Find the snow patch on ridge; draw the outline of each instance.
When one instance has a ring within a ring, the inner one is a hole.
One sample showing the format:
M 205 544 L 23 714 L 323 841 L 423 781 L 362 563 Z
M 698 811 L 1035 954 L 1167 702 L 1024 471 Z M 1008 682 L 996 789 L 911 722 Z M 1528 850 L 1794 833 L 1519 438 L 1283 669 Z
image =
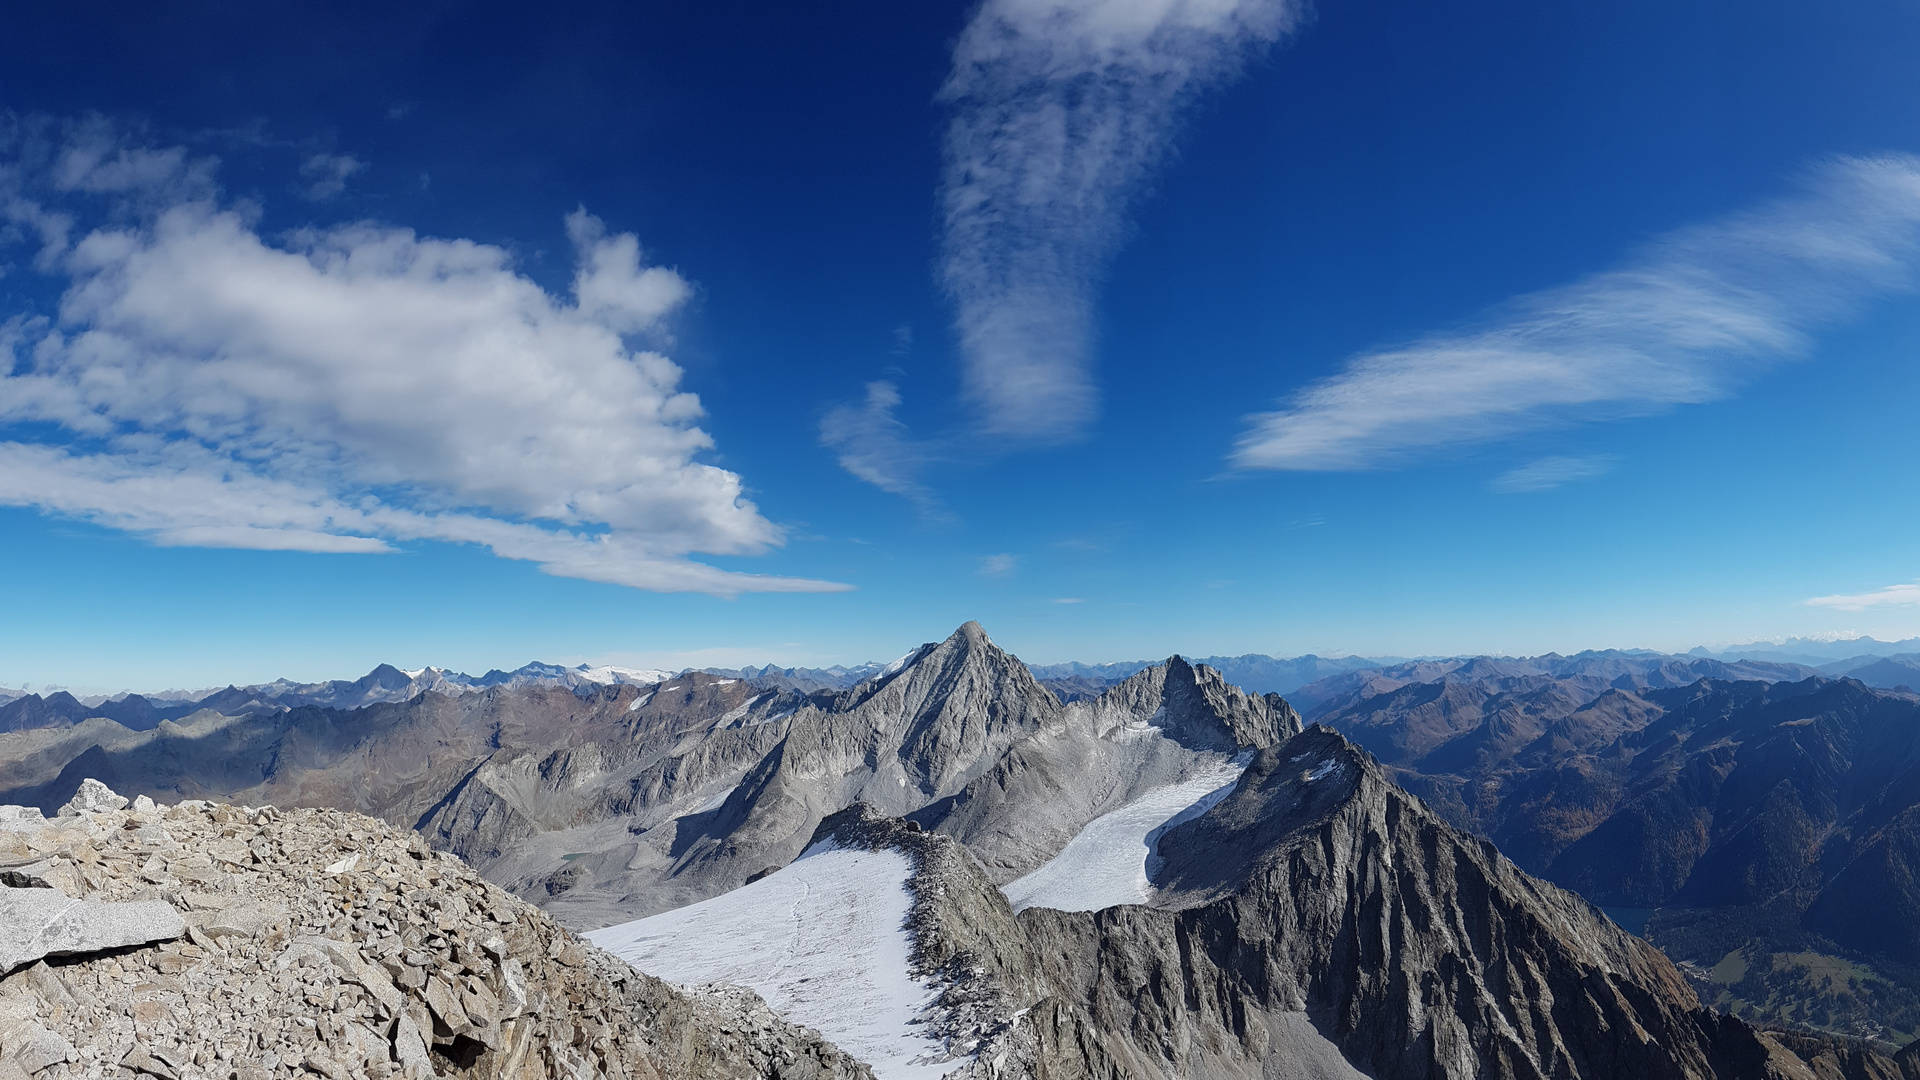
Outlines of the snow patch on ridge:
M 896 851 L 863 852 L 822 842 L 781 871 L 721 896 L 659 915 L 590 932 L 588 939 L 647 973 L 680 984 L 730 983 L 752 987 L 785 1019 L 816 1028 L 842 1049 L 870 1065 L 881 1080 L 932 1080 L 965 1064 L 966 1058 L 934 1063 L 944 1052 L 940 1041 L 920 1034 L 918 1020 L 937 999 L 937 989 L 910 976 L 911 945 L 905 925 L 912 899 L 905 886 L 911 869 L 908 857 Z
M 736 784 L 713 796 L 704 802 L 691 813 L 697 814 L 706 813 L 715 810 L 722 806 L 738 787 L 740 785 Z
M 718 726 L 724 727 L 737 721 L 746 716 L 753 706 L 765 698 L 774 696 L 770 693 L 754 696 L 725 713 L 718 722 Z
M 1130 803 L 1089 822 L 1051 861 L 1002 888 L 1016 912 L 1032 906 L 1065 911 L 1094 911 L 1118 905 L 1147 903 L 1152 891 L 1151 875 L 1160 860 L 1153 850 L 1162 831 L 1200 815 L 1229 794 L 1251 755 L 1242 755 L 1229 762 L 1221 762 L 1188 781 L 1151 790 Z

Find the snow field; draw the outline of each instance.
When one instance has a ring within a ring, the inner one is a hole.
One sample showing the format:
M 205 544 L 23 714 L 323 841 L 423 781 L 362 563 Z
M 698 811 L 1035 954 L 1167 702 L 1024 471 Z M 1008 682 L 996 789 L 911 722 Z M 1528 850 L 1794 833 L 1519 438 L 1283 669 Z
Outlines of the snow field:
M 931 1063 L 944 1052 L 940 1041 L 921 1035 L 915 1022 L 933 1002 L 938 992 L 909 975 L 910 942 L 905 925 L 910 906 L 908 857 L 896 851 L 872 852 L 837 848 L 823 842 L 781 871 L 731 892 L 677 910 L 587 933 L 588 939 L 647 973 L 678 984 L 729 983 L 753 988 L 783 1018 L 815 1028 L 848 1053 L 870 1065 L 880 1080 L 933 1080 L 965 1063 L 965 1059 Z
M 1002 888 L 1016 912 L 1032 906 L 1065 911 L 1093 911 L 1117 905 L 1146 903 L 1151 893 L 1150 862 L 1158 861 L 1152 850 L 1161 829 L 1202 814 L 1228 794 L 1246 764 L 1244 758 L 1221 764 L 1188 781 L 1151 790 L 1132 802 L 1089 822 L 1052 860 Z

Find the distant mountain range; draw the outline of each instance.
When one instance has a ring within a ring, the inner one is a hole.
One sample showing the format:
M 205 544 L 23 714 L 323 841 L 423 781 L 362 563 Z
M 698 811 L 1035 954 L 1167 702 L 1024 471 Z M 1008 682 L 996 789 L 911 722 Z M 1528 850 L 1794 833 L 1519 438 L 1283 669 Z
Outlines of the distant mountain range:
M 206 707 L 230 715 L 311 705 L 339 708 L 406 700 L 428 690 L 454 696 L 498 686 L 557 685 L 585 691 L 596 686 L 657 683 L 694 669 L 668 670 L 532 662 L 511 671 L 491 670 L 479 677 L 435 666 L 409 671 L 383 664 L 359 679 L 304 683 L 282 679 L 269 683 L 190 691 L 74 695 L 61 690 L 42 695 L 0 686 L 0 732 L 42 725 L 11 720 L 5 706 L 20 702 L 17 715 L 72 720 L 101 715 L 134 726 L 187 715 Z M 1876 688 L 1920 687 L 1920 637 L 1887 643 L 1864 637 L 1832 641 L 1802 638 L 1668 654 L 1642 649 L 1592 650 L 1567 656 L 1551 653 L 1533 657 L 1274 656 L 1254 654 L 1186 658 L 1219 671 L 1227 681 L 1250 692 L 1297 695 L 1306 687 L 1346 673 L 1373 671 L 1438 671 L 1405 666 L 1423 664 L 1460 666 L 1472 662 L 1529 666 L 1538 671 L 1594 659 L 1643 660 L 1673 657 L 1788 665 L 1765 677 L 1783 678 L 1796 671 L 1854 678 Z M 848 689 L 889 669 L 889 663 L 874 661 L 852 666 L 700 668 L 705 673 L 803 693 Z M 1140 660 L 1094 664 L 1075 662 L 1027 665 L 1034 677 L 1067 701 L 1094 696 L 1159 661 Z M 1295 703 L 1308 708 L 1318 691 L 1310 691 Z
M 1801 671 L 1786 665 L 1617 654 L 1513 660 L 1419 661 L 1326 674 L 1306 688 L 1355 733 L 1312 727 L 1277 693 L 1253 694 L 1177 655 L 1070 703 L 971 622 L 844 690 L 780 688 L 806 672 L 690 673 L 628 686 L 567 668 L 356 707 L 286 703 L 303 694 L 347 702 L 404 692 L 429 676 L 385 667 L 353 683 L 231 691 L 233 701 L 274 707 L 226 716 L 211 708 L 140 731 L 107 717 L 0 734 L 0 802 L 56 809 L 90 776 L 130 795 L 362 810 L 405 825 L 576 927 L 665 914 L 704 921 L 724 899 L 738 918 L 671 936 L 640 920 L 605 932 L 641 966 L 689 964 L 774 925 L 784 952 L 756 954 L 739 979 L 825 1029 L 876 1003 L 797 987 L 797 964 L 826 953 L 870 966 L 906 995 L 928 994 L 910 1025 L 963 1077 L 1281 1077 L 1478 1080 L 1914 1076 L 1918 1051 L 1780 1038 L 1704 1008 L 1675 964 L 1574 893 L 1538 878 L 1451 819 L 1458 807 L 1417 800 L 1359 741 L 1405 757 L 1403 728 L 1438 746 L 1508 722 L 1483 706 L 1500 692 L 1594 702 L 1612 695 L 1720 695 L 1762 708 L 1739 728 L 1766 776 L 1793 766 L 1788 746 L 1845 748 L 1886 779 L 1905 779 L 1911 758 L 1895 713 L 1915 700 L 1842 680 L 1699 682 Z M 1901 900 L 1913 832 L 1902 815 L 1920 796 L 1896 785 L 1897 799 L 1859 818 L 1860 870 L 1847 880 L 1865 927 Z M 818 884 L 894 903 L 879 932 L 899 946 L 851 948 L 841 904 L 814 926 L 795 926 L 795 896 Z M 1662 700 L 1615 717 L 1622 732 L 1684 712 L 1699 744 L 1676 751 L 1691 776 L 1728 729 L 1713 707 Z M 1759 800 L 1768 830 L 1792 832 L 1796 805 L 1820 827 L 1834 817 L 1813 797 Z M 1390 700 L 1456 695 L 1469 710 L 1372 709 L 1383 692 Z M 1514 739 L 1559 761 L 1570 752 L 1518 728 Z M 1663 774 L 1608 762 L 1641 788 Z M 1865 834 L 1883 821 L 1900 827 L 1884 845 Z M 1805 791 L 1833 791 L 1833 778 L 1815 770 Z M 1617 863 L 1636 866 L 1630 834 Z
M 112 697 L 77 698 L 66 691 L 17 695 L 0 704 L 0 732 L 70 725 L 92 717 L 105 717 L 135 731 L 150 730 L 164 720 L 179 719 L 207 709 L 228 717 L 280 712 L 307 706 L 342 709 L 409 700 L 429 691 L 453 698 L 498 687 L 560 686 L 577 691 L 612 685 L 651 685 L 672 677 L 673 673 L 655 670 L 581 665 L 572 668 L 536 662 L 511 671 L 492 670 L 479 677 L 432 667 L 407 671 L 383 663 L 359 679 L 300 684 L 285 679 L 243 687 L 232 686 L 194 696 L 124 694 Z
M 1920 653 L 1920 637 L 1885 642 L 1869 637 L 1830 640 L 1807 638 L 1788 638 L 1778 642 L 1758 642 L 1715 649 L 1696 647 L 1686 655 L 1726 660 L 1743 659 L 1821 666 L 1837 661 Z

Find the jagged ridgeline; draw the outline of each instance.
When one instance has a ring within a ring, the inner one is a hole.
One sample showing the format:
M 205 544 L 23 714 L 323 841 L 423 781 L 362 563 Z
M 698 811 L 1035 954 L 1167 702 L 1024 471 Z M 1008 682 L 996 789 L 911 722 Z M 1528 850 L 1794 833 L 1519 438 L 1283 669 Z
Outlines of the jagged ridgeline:
M 163 803 L 199 800 L 372 814 L 478 870 L 494 892 L 518 894 L 648 973 L 681 985 L 725 981 L 753 987 L 785 1024 L 809 1026 L 884 1077 L 1766 1077 L 1902 1075 L 1911 1058 L 1811 1039 L 1787 1042 L 1705 1008 L 1667 958 L 1573 894 L 1536 879 L 1396 786 L 1368 753 L 1303 720 L 1278 694 L 1252 695 L 1177 657 L 1065 702 L 972 622 L 851 687 L 802 689 L 791 680 L 687 673 L 646 682 L 505 683 L 344 709 L 316 706 L 228 715 L 209 709 L 134 727 L 104 716 L 0 735 L 4 802 L 54 810 L 92 778 Z M 178 833 L 109 898 L 161 900 L 184 912 L 225 884 L 220 864 L 188 886 L 171 861 L 197 869 L 195 846 L 232 840 L 217 830 Z M 526 1058 L 450 1028 L 424 1063 L 443 1075 L 509 1076 Z M 315 921 L 305 934 L 349 943 L 368 964 L 398 924 L 371 921 L 405 895 L 389 881 L 355 919 Z M 71 842 L 67 851 L 32 850 L 35 880 L 80 899 L 108 899 Z M 825 1051 L 742 1053 L 735 1072 L 772 1076 L 841 1068 Z M 339 818 L 348 833 L 327 865 L 358 856 L 405 868 L 376 830 Z M 158 1063 L 179 1075 L 233 1076 L 233 1057 L 190 1052 L 184 1042 Z M 320 1055 L 276 1056 L 282 1076 L 344 1060 L 320 1035 Z M 394 1011 L 355 1020 L 398 1054 Z M 248 936 L 254 959 L 272 968 L 292 942 Z M 363 1043 L 362 1073 L 378 1071 L 379 1046 L 337 1024 L 324 1031 Z M 487 952 L 481 942 L 427 968 L 449 975 Z M 671 1054 L 651 1060 L 662 1075 L 701 1075 Z M 674 1037 L 668 1020 L 631 1015 L 632 1028 Z M 525 1039 L 582 1039 L 580 1024 Z M 565 952 L 565 934 L 535 944 Z M 64 1059 L 39 1069 L 87 1071 Z

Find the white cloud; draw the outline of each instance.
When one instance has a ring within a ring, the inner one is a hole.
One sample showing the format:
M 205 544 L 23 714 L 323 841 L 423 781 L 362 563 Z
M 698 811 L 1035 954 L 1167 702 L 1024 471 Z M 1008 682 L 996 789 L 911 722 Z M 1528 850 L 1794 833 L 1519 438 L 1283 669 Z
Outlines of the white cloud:
M 955 304 L 968 395 L 980 409 L 986 434 L 1021 441 L 1051 441 L 1074 436 L 1094 417 L 1099 399 L 1090 370 L 1095 287 L 1126 229 L 1126 213 L 1148 175 L 1167 153 L 1181 110 L 1201 89 L 1232 74 L 1253 49 L 1280 37 L 1300 10 L 1291 0 L 986 0 L 962 33 L 942 96 L 955 110 L 946 138 L 942 279 Z
M 1873 592 L 1851 595 L 1833 595 L 1808 599 L 1805 603 L 1810 606 L 1825 607 L 1846 611 L 1862 611 L 1870 608 L 1893 606 L 1920 606 L 1920 584 L 1907 583 L 1888 586 Z
M 866 399 L 858 404 L 842 404 L 829 409 L 820 420 L 820 439 L 823 446 L 836 451 L 839 464 L 856 477 L 889 492 L 909 498 L 926 510 L 934 504 L 931 494 L 916 477 L 926 463 L 926 448 L 911 438 L 907 426 L 894 414 L 902 401 L 895 383 L 885 380 L 868 383 Z
M 631 347 L 622 336 L 653 327 L 691 291 L 673 271 L 641 265 L 638 242 L 577 211 L 566 223 L 580 250 L 573 300 L 553 296 L 516 271 L 506 251 L 472 241 L 435 239 L 365 222 L 267 239 L 243 213 L 208 198 L 179 198 L 206 168 L 168 151 L 101 148 L 97 137 L 60 157 L 46 189 L 127 192 L 147 201 L 148 210 L 67 240 L 50 236 L 40 262 L 67 281 L 56 320 L 16 315 L 0 334 L 0 436 L 0 500 L 145 534 L 162 543 L 321 551 L 382 551 L 393 541 L 425 539 L 482 544 L 504 557 L 534 560 L 550 573 L 668 591 L 835 591 L 832 583 L 726 572 L 685 558 L 688 554 L 752 555 L 780 543 L 784 534 L 744 497 L 739 476 L 695 459 L 712 445 L 697 397 L 678 388 L 682 370 L 660 353 Z M 24 181 L 0 201 L 34 206 Z
M 1811 174 L 1804 194 L 1658 239 L 1625 267 L 1517 300 L 1476 329 L 1354 357 L 1342 372 L 1303 389 L 1277 411 L 1253 416 L 1231 459 L 1240 467 L 1291 470 L 1355 470 L 1391 464 L 1422 448 L 1492 439 L 1559 421 L 1619 417 L 1720 397 L 1768 365 L 1809 351 L 1811 332 L 1854 313 L 1878 296 L 1912 288 L 1920 265 L 1920 158 L 1894 156 L 1838 159 Z
M 983 557 L 980 561 L 979 572 L 981 576 L 993 578 L 1003 578 L 1011 576 L 1017 569 L 1018 557 L 1011 554 L 1001 553 Z
M 321 153 L 312 156 L 300 167 L 300 174 L 308 182 L 302 193 L 311 201 L 323 201 L 334 197 L 344 192 L 348 178 L 366 169 L 366 164 L 348 155 L 334 155 Z
M 637 239 L 632 233 L 607 236 L 604 223 L 581 207 L 566 217 L 567 232 L 581 255 L 573 286 L 579 310 L 586 317 L 624 333 L 643 331 L 685 302 L 692 290 L 683 277 L 664 267 L 641 267 L 641 255 Z
M 1552 490 L 1568 483 L 1597 477 L 1611 470 L 1613 459 L 1609 456 L 1595 456 L 1575 458 L 1554 456 L 1542 458 L 1510 470 L 1493 480 L 1489 486 L 1495 492 L 1506 494 L 1528 493 Z

